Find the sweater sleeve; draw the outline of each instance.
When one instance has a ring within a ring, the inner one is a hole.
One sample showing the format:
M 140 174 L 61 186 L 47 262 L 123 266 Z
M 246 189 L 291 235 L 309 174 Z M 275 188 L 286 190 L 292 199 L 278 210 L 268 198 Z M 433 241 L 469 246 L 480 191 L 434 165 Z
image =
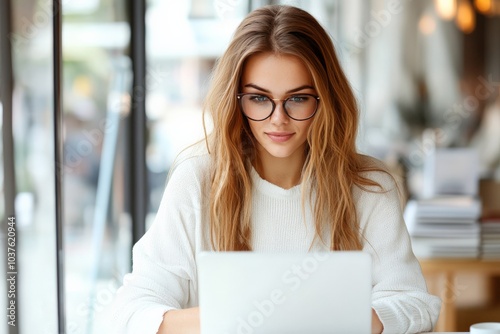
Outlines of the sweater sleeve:
M 156 218 L 148 231 L 133 247 L 133 268 L 132 273 L 125 275 L 123 284 L 117 292 L 113 306 L 115 332 L 122 334 L 156 334 L 163 319 L 164 313 L 172 309 L 178 309 L 187 307 L 190 294 L 196 295 L 196 286 L 195 243 L 197 222 L 200 218 L 200 211 L 201 185 L 191 162 L 183 162 L 173 172 L 165 190 Z
M 418 261 L 412 251 L 410 240 L 403 218 L 397 188 L 392 178 L 383 173 L 375 173 L 373 179 L 381 184 L 386 192 L 371 192 L 359 190 L 359 197 L 357 209 L 364 240 L 363 250 L 372 254 L 372 306 L 379 317 L 384 327 L 383 333 L 417 333 L 431 331 L 437 320 L 440 311 L 441 301 L 438 297 L 428 294 L 425 281 Z

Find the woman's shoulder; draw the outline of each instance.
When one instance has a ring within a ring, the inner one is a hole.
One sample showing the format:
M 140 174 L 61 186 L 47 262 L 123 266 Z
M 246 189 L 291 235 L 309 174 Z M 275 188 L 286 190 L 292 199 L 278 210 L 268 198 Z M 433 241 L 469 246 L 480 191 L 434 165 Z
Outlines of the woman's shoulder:
M 365 166 L 361 169 L 359 182 L 354 184 L 352 194 L 356 205 L 358 209 L 364 212 L 368 212 L 376 206 L 381 205 L 397 205 L 402 206 L 404 197 L 402 183 L 399 177 L 393 174 L 385 163 L 375 158 L 365 156 Z
M 396 186 L 396 178 L 391 172 L 388 166 L 382 161 L 378 159 L 371 156 L 365 155 L 359 155 L 360 160 L 359 173 L 360 179 L 365 181 L 360 182 L 357 186 L 362 188 L 366 188 L 366 190 L 374 191 L 378 192 L 383 191 L 388 191 L 394 189 Z
M 173 177 L 193 177 L 198 178 L 210 175 L 211 157 L 207 149 L 204 141 L 201 141 L 188 147 L 179 153 L 175 159 L 169 171 L 169 179 Z

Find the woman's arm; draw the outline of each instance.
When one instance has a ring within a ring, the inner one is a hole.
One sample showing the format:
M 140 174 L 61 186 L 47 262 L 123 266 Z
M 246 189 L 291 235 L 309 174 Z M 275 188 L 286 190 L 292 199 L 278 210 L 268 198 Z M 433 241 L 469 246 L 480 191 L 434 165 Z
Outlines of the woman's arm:
M 115 333 L 124 334 L 156 334 L 164 320 L 164 315 L 168 314 L 167 318 L 183 309 L 197 305 L 196 286 L 196 269 L 195 254 L 198 247 L 196 239 L 201 225 L 201 196 L 200 175 L 204 170 L 196 161 L 186 161 L 178 165 L 167 184 L 155 221 L 143 237 L 133 247 L 133 271 L 125 276 L 123 285 L 117 292 L 113 308 Z
M 159 329 L 158 334 L 200 334 L 200 325 L 199 310 L 198 306 L 197 307 L 179 310 L 171 310 L 165 313 L 163 317 L 163 321 Z
M 364 246 L 363 250 L 372 254 L 372 306 L 383 326 L 384 333 L 415 333 L 431 331 L 437 320 L 439 314 L 441 303 L 440 299 L 428 293 L 419 263 L 413 253 L 410 240 L 403 217 L 397 189 L 394 180 L 386 174 L 378 172 L 379 173 L 370 173 L 370 177 L 381 184 L 387 192 L 377 193 L 360 190 L 356 190 L 357 202 L 357 211 L 363 235 Z

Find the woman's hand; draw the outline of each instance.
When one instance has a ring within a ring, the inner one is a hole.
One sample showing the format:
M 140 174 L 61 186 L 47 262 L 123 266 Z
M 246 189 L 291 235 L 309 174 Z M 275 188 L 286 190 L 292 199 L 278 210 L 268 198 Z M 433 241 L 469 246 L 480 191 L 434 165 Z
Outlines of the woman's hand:
M 199 307 L 195 307 L 193 308 L 178 310 L 171 310 L 165 313 L 163 317 L 163 321 L 159 329 L 158 334 L 200 334 L 200 326 Z
M 378 334 L 382 333 L 383 329 L 383 325 L 374 309 L 372 309 L 372 321 L 371 330 L 373 334 Z

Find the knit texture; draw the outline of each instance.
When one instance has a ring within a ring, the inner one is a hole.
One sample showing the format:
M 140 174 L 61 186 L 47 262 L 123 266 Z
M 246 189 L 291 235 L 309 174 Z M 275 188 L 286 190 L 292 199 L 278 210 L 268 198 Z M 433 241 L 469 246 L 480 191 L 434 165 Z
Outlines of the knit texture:
M 121 334 L 129 333 L 152 334 L 156 333 L 162 321 L 163 314 L 169 310 L 198 306 L 196 255 L 203 251 L 211 250 L 208 231 L 207 196 L 204 185 L 208 182 L 210 158 L 206 153 L 189 155 L 177 164 L 166 187 L 159 210 L 152 226 L 133 249 L 133 271 L 124 277 L 123 286 L 118 290 L 113 307 L 115 331 Z M 363 250 L 372 255 L 372 305 L 384 325 L 384 333 L 415 333 L 431 331 L 437 320 L 441 304 L 440 299 L 427 293 L 420 266 L 411 249 L 410 239 L 403 218 L 397 191 L 391 178 L 384 174 L 374 172 L 367 175 L 382 185 L 387 192 L 377 193 L 354 189 L 354 195 L 363 243 Z M 310 205 L 305 205 L 305 213 L 302 209 L 301 186 L 296 186 L 290 189 L 283 189 L 262 179 L 253 169 L 251 175 L 253 185 L 252 200 L 252 248 L 257 251 L 287 252 L 328 251 L 328 246 L 320 242 L 313 242 L 315 231 Z

